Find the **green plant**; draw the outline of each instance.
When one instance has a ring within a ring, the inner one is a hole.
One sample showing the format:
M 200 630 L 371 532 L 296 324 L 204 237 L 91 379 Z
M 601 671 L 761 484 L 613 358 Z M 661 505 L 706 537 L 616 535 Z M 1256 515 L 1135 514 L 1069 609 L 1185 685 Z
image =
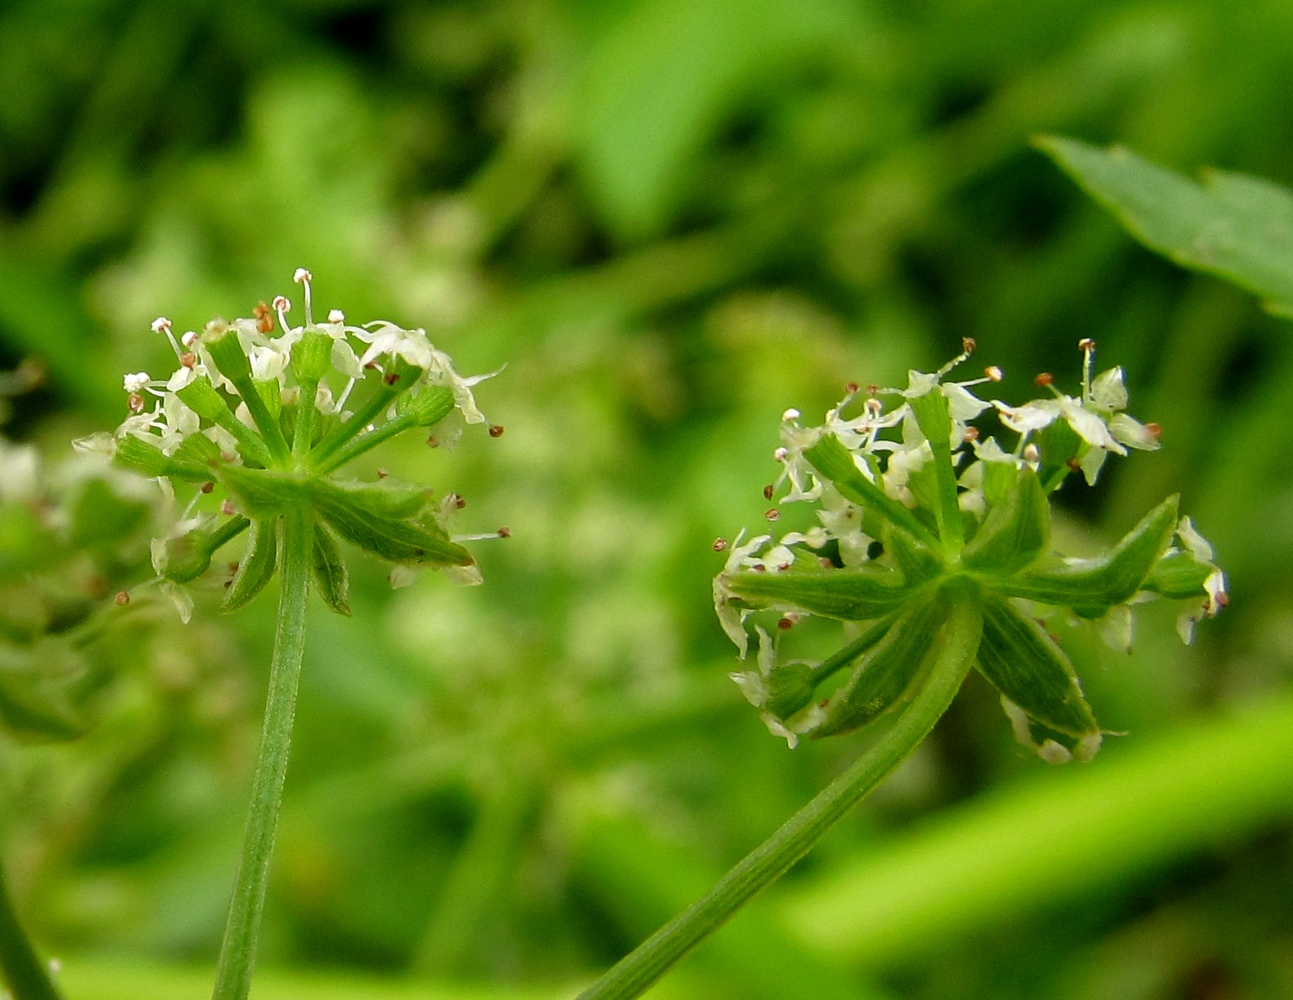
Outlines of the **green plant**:
M 172 344 L 179 366 L 170 378 L 156 381 L 143 371 L 124 377 L 130 414 L 113 435 L 100 434 L 77 443 L 80 450 L 110 455 L 116 463 L 156 480 L 174 515 L 166 536 L 152 542 L 153 581 L 118 596 L 118 605 L 147 595 L 154 586 L 188 622 L 194 605 L 186 586 L 208 573 L 218 552 L 243 535 L 247 546 L 227 579 L 223 610 L 235 611 L 254 599 L 278 571 L 281 581 L 267 704 L 239 865 L 220 958 L 214 997 L 241 998 L 248 996 L 287 766 L 303 650 L 310 583 L 331 610 L 349 616 L 349 576 L 338 538 L 393 564 L 391 585 L 407 585 L 422 568 L 439 569 L 460 583 L 480 582 L 473 558 L 446 527 L 462 502 L 452 491 L 434 499 L 429 489 L 384 476 L 369 484 L 337 475 L 354 459 L 405 431 L 434 428 L 433 445 L 453 442 L 464 424 L 485 424 L 471 390 L 485 376 L 462 378 L 421 329 L 405 329 L 385 321 L 350 327 L 338 310 L 317 324 L 312 317 L 310 274 L 302 268 L 294 275 L 304 292 L 304 324 L 293 327 L 286 318 L 292 306 L 286 296 L 258 306 L 252 319 L 218 320 L 177 338 L 165 317 L 152 324 Z M 55 995 L 25 947 L 4 954 L 20 998 Z M 6 919 L 7 940 L 16 925 Z
M 772 732 L 794 747 L 800 737 L 818 738 L 889 723 L 852 766 L 691 906 L 580 995 L 581 1000 L 621 1000 L 639 995 L 683 955 L 806 853 L 830 826 L 870 791 L 923 740 L 949 706 L 969 670 L 976 669 L 997 689 L 1018 740 L 1050 763 L 1092 759 L 1104 737 L 1056 634 L 1070 617 L 1090 621 L 1118 649 L 1131 646 L 1133 604 L 1157 598 L 1185 601 L 1179 633 L 1189 643 L 1198 617 L 1215 615 L 1227 602 L 1225 580 L 1208 545 L 1170 497 L 1153 509 L 1114 547 L 1087 559 L 1066 559 L 1051 550 L 1050 497 L 1076 472 L 1093 486 L 1108 455 L 1158 448 L 1158 428 L 1131 419 L 1121 367 L 1093 376 L 1094 341 L 1080 343 L 1084 359 L 1080 392 L 1072 397 L 1057 390 L 1049 373 L 1036 379 L 1051 395 L 1019 406 L 976 398 L 970 388 L 1003 379 L 995 365 L 968 383 L 945 378 L 974 351 L 974 345 L 934 374 L 911 371 L 906 389 L 860 389 L 854 384 L 820 427 L 803 427 L 797 410 L 786 411 L 776 458 L 784 469 L 765 497 L 816 505 L 816 522 L 779 537 L 737 538 L 714 588 L 718 617 L 744 657 L 750 645 L 749 621 L 758 614 L 770 614 L 769 629 L 756 624 L 758 668 L 731 675 Z M 817 662 L 783 655 L 783 638 L 813 616 L 846 622 L 846 644 Z M 1016 438 L 1009 450 L 971 423 L 992 409 Z M 766 518 L 779 522 L 783 511 L 773 506 Z

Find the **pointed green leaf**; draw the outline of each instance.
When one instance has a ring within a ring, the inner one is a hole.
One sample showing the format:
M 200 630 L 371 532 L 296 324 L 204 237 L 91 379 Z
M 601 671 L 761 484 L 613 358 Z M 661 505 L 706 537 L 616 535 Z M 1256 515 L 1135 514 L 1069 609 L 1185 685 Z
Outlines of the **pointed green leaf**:
M 888 496 L 879 484 L 867 479 L 857 467 L 851 454 L 834 434 L 825 434 L 817 443 L 803 453 L 806 458 L 824 478 L 829 479 L 843 496 L 908 532 L 915 538 L 927 544 L 937 545 L 937 538 L 913 513 L 900 502 Z
M 1004 600 L 986 592 L 982 598 L 983 631 L 978 653 L 978 669 L 1000 693 L 1020 708 L 1031 718 L 1058 732 L 1078 738 L 1099 734 L 1100 729 L 1084 697 L 1072 666 L 1067 657 L 1035 621 L 1026 618 Z
M 1046 604 L 1068 607 L 1083 616 L 1097 617 L 1109 607 L 1126 601 L 1141 589 L 1172 538 L 1176 526 L 1178 498 L 1173 495 L 1148 514 L 1110 551 L 1098 558 L 1047 568 L 1032 568 L 994 583 L 997 589 L 1007 595 L 1032 599 Z
M 256 597 L 265 587 L 275 572 L 278 540 L 277 519 L 258 519 L 251 522 L 246 550 L 227 592 L 221 611 L 228 613 L 242 607 Z
M 1293 193 L 1267 181 L 1235 173 L 1206 171 L 1202 184 L 1151 163 L 1122 147 L 1103 149 L 1069 139 L 1047 136 L 1036 143 L 1090 194 L 1111 211 L 1136 239 L 1182 266 L 1218 275 L 1262 297 L 1265 308 L 1280 315 L 1293 315 Z
M 435 522 L 397 519 L 362 510 L 342 491 L 325 490 L 316 494 L 317 511 L 341 537 L 363 549 L 391 562 L 433 566 L 468 566 L 475 561 L 465 548 L 450 541 L 446 533 Z
M 822 721 L 808 733 L 815 738 L 849 731 L 868 724 L 899 701 L 915 679 L 945 617 L 947 605 L 935 595 L 914 602 L 903 611 L 880 640 L 860 658 L 843 684 L 828 700 Z
M 991 507 L 981 527 L 962 553 L 962 561 L 966 567 L 979 572 L 994 574 L 1012 573 L 1029 565 L 1044 553 L 1049 543 L 1049 507 L 1038 478 L 1029 468 L 1019 471 L 1016 487 L 1008 493 L 1003 503 Z
M 721 576 L 719 584 L 722 589 L 754 606 L 786 608 L 843 620 L 865 620 L 881 616 L 908 598 L 912 590 L 898 571 L 867 566 L 851 569 L 832 569 L 820 571 L 743 571 Z
M 351 480 L 319 479 L 314 482 L 313 489 L 316 498 L 326 497 L 328 501 L 351 503 L 358 510 L 389 518 L 402 519 L 416 516 L 424 510 L 431 497 L 431 491 L 426 487 L 404 483 L 394 479 L 387 478 L 375 483 L 367 483 Z
M 351 613 L 348 598 L 348 571 L 339 548 L 330 531 L 322 522 L 316 521 L 314 528 L 314 539 L 312 557 L 312 571 L 315 584 L 322 599 L 333 611 L 348 617 Z
M 218 468 L 217 475 L 244 513 L 253 518 L 267 518 L 279 516 L 292 506 L 308 501 L 311 491 L 311 482 L 295 473 L 272 470 L 251 469 L 241 466 L 226 465 Z

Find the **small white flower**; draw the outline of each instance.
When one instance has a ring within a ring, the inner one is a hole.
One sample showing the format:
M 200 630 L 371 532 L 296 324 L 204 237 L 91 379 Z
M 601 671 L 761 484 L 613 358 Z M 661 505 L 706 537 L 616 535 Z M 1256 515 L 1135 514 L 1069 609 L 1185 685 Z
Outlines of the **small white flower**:
M 127 393 L 136 394 L 141 393 L 147 389 L 151 381 L 150 375 L 146 372 L 127 373 L 123 379 L 123 388 Z

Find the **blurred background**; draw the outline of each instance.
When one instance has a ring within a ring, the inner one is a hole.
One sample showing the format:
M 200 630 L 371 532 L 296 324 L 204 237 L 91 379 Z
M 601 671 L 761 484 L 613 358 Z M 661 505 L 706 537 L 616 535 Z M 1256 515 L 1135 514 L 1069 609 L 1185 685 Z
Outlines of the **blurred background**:
M 653 996 L 719 998 L 1258 998 L 1293 996 L 1293 459 L 1290 330 L 1228 284 L 1187 274 L 1141 248 L 1028 143 L 1039 132 L 1124 144 L 1179 171 L 1212 164 L 1293 184 L 1293 6 L 1281 0 L 1054 0 L 505 0 L 475 3 L 366 3 L 353 0 L 8 0 L 0 11 L 0 372 L 0 676 L 10 708 L 0 743 L 0 857 L 25 921 L 74 998 L 195 996 L 208 989 L 242 827 L 274 619 L 273 590 L 236 617 L 220 618 L 214 582 L 186 627 L 162 604 L 114 608 L 111 595 L 146 578 L 154 493 L 74 458 L 69 440 L 119 423 L 125 371 L 169 372 L 169 347 L 147 327 L 161 313 L 183 330 L 288 293 L 296 266 L 313 270 L 316 307 L 425 327 L 467 374 L 508 367 L 477 394 L 502 438 L 469 433 L 454 452 L 396 443 L 371 464 L 466 496 L 459 530 L 512 529 L 510 541 L 477 545 L 486 585 L 458 590 L 435 575 L 392 593 L 382 567 L 355 557 L 351 620 L 314 605 L 294 751 L 261 952 L 260 997 L 565 997 L 697 895 L 851 761 L 867 738 L 856 734 L 793 750 L 770 736 L 725 675 L 738 664 L 712 613 L 713 538 L 760 527 L 781 411 L 820 415 L 848 382 L 900 384 L 908 367 L 937 368 L 969 336 L 1005 372 L 1004 399 L 1030 399 L 1038 371 L 1076 388 L 1082 336 L 1098 340 L 1102 366 L 1125 366 L 1134 416 L 1161 424 L 1165 449 L 1110 466 L 1097 489 L 1065 488 L 1063 529 L 1077 547 L 1115 539 L 1165 494 L 1177 491 L 1231 576 L 1232 607 L 1183 647 L 1170 608 L 1144 607 L 1132 656 L 1110 652 L 1080 629 L 1066 639 L 1101 723 L 1119 733 L 1091 765 L 1050 769 L 1016 745 L 992 692 L 973 679 L 927 745 L 790 875 L 687 961 Z

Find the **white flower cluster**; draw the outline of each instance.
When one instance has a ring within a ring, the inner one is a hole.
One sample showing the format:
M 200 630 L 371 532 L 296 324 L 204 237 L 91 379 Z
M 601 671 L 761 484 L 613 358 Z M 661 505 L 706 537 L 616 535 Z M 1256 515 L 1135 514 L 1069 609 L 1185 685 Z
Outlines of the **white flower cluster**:
M 964 353 L 936 373 L 910 371 L 906 389 L 861 388 L 851 383 L 840 403 L 827 412 L 822 426 L 804 427 L 795 408 L 784 412 L 775 459 L 783 466 L 779 478 L 764 491 L 770 501 L 780 493 L 778 504 L 814 501 L 817 525 L 781 535 L 761 534 L 745 542 L 740 534 L 730 546 L 720 540 L 714 547 L 729 550 L 724 572 L 715 579 L 715 604 L 721 625 L 745 658 L 749 651 L 748 607 L 725 590 L 723 579 L 741 571 L 777 573 L 816 559 L 824 566 L 860 567 L 869 562 L 876 538 L 864 529 L 864 505 L 847 498 L 806 456 L 822 440 L 833 435 L 847 451 L 858 474 L 909 511 L 920 505 L 914 491 L 936 452 L 917 421 L 912 402 L 934 391 L 943 394 L 950 419 L 950 447 L 960 509 L 982 522 L 989 508 L 984 494 L 985 464 L 1004 463 L 1041 472 L 1046 459 L 1037 440 L 1056 421 L 1066 423 L 1079 440 L 1075 457 L 1061 465 L 1058 475 L 1081 471 L 1087 483 L 1094 483 L 1108 455 L 1126 455 L 1129 449 L 1158 449 L 1158 426 L 1142 424 L 1125 414 L 1128 398 L 1120 366 L 1092 378 L 1093 341 L 1079 343 L 1085 358 L 1081 396 L 1068 396 L 1053 388 L 1050 375 L 1038 376 L 1037 385 L 1050 389 L 1052 396 L 1017 406 L 977 397 L 972 388 L 1001 381 L 1001 369 L 991 365 L 980 378 L 957 382 L 944 377 L 973 352 L 974 343 L 966 340 Z M 774 642 L 760 629 L 759 669 L 731 674 L 749 700 L 759 708 L 767 701 Z M 982 437 L 972 421 L 994 408 L 1003 425 L 1019 436 L 1008 451 L 992 437 Z M 1119 605 L 1100 629 L 1116 646 L 1130 643 L 1130 610 Z M 797 734 L 813 727 L 815 719 L 781 719 L 764 711 L 766 725 L 793 745 Z M 1224 580 L 1219 571 L 1209 583 L 1210 603 L 1224 602 Z M 1194 534 L 1186 519 L 1179 536 L 1188 547 Z M 1195 617 L 1186 616 L 1181 627 L 1183 639 L 1191 635 Z M 1190 554 L 1210 561 L 1211 553 L 1194 545 Z M 765 514 L 769 521 L 779 520 L 782 512 L 775 506 Z
M 471 387 L 497 373 L 464 377 L 455 371 L 450 357 L 431 343 L 424 329 L 406 329 L 383 319 L 358 326 L 348 325 L 341 310 L 330 311 L 325 322 L 315 323 L 312 313 L 311 274 L 303 268 L 296 271 L 293 279 L 303 287 L 304 323 L 293 327 L 287 318 L 293 307 L 285 295 L 274 298 L 271 306 L 258 305 L 250 318 L 211 320 L 204 329 L 204 335 L 234 330 L 257 382 L 277 382 L 283 404 L 293 403 L 298 390 L 292 378 L 291 351 L 307 330 L 322 332 L 332 338 L 333 385 L 325 378 L 319 382 L 314 403 L 319 413 L 347 418 L 346 404 L 356 384 L 363 380 L 367 371 L 385 374 L 398 358 L 422 370 L 419 382 L 408 391 L 415 394 L 424 386 L 445 386 L 452 391 L 456 409 L 467 424 L 487 423 L 474 398 Z M 199 417 L 176 394 L 199 378 L 206 377 L 214 386 L 234 394 L 236 389 L 212 362 L 202 334 L 191 330 L 177 338 L 170 320 L 161 316 L 152 323 L 152 330 L 168 337 L 179 365 L 167 379 L 154 379 L 146 372 L 129 373 L 122 379 L 130 413 L 113 435 L 99 434 L 74 442 L 79 450 L 115 454 L 115 442 L 128 434 L 144 437 L 169 456 L 188 438 L 199 433 L 211 439 L 230 461 L 237 461 L 239 451 L 236 440 L 224 427 L 203 425 Z M 240 403 L 234 414 L 251 430 L 255 425 L 245 403 Z

